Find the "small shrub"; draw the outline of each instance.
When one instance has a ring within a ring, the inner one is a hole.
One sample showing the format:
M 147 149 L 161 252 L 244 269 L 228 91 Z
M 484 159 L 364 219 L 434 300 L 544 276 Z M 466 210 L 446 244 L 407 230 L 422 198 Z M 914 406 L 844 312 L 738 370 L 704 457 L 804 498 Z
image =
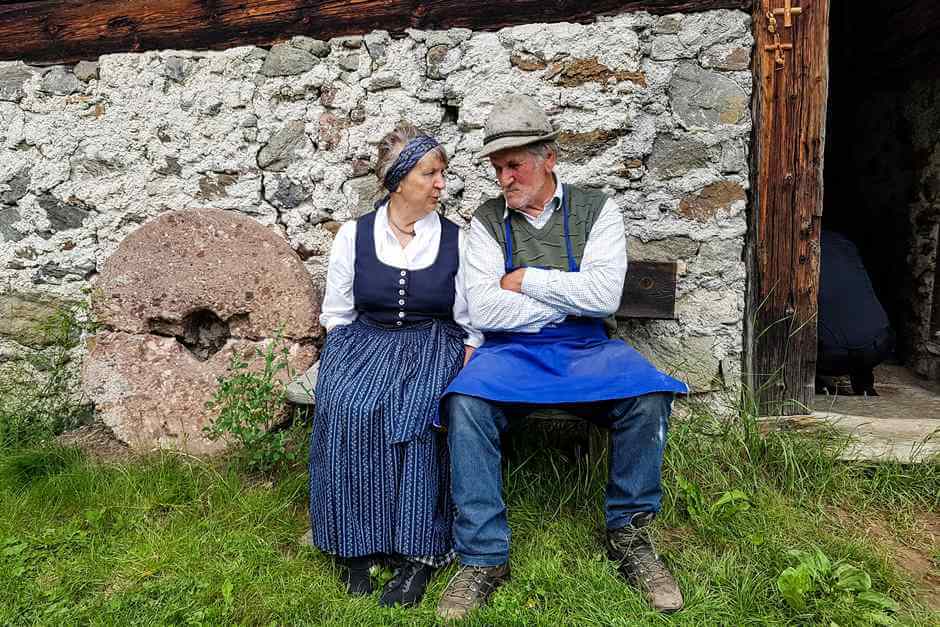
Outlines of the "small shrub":
M 74 309 L 63 309 L 56 312 L 38 326 L 48 346 L 27 355 L 21 360 L 6 364 L 0 371 L 0 448 L 9 448 L 39 444 L 47 441 L 66 430 L 76 427 L 89 417 L 88 409 L 83 402 L 75 366 L 72 362 L 71 351 L 78 346 L 82 332 L 93 330 L 93 324 L 88 321 L 87 310 L 81 306 Z
M 881 625 L 894 625 L 896 621 L 892 614 L 900 608 L 890 597 L 872 590 L 871 577 L 867 572 L 853 565 L 840 561 L 832 563 L 822 551 L 816 548 L 812 551 L 791 550 L 787 553 L 797 560 L 799 564 L 787 568 L 781 572 L 777 579 L 777 588 L 787 605 L 801 614 L 811 614 L 817 618 L 828 615 L 848 614 L 859 622 Z
M 282 427 L 291 417 L 287 415 L 286 386 L 278 376 L 283 372 L 291 375 L 287 357 L 289 347 L 278 337 L 268 343 L 264 350 L 257 349 L 252 353 L 234 354 L 230 366 L 230 374 L 219 378 L 218 390 L 208 404 L 209 410 L 218 410 L 218 416 L 203 431 L 209 439 L 230 438 L 237 444 L 237 451 L 249 470 L 264 472 L 298 461 L 304 452 L 293 444 L 304 427 L 297 422 L 286 428 Z M 259 371 L 250 368 L 251 357 L 261 358 L 264 367 Z

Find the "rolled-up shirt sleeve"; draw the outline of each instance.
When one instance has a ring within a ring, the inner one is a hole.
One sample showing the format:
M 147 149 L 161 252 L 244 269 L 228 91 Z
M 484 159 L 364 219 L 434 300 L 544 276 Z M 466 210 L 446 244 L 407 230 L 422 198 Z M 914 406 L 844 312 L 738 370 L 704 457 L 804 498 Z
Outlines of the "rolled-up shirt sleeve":
M 337 233 L 331 249 L 324 296 L 321 306 L 320 323 L 328 332 L 337 326 L 350 324 L 357 319 L 358 314 L 355 308 L 353 288 L 355 273 L 355 245 L 356 221 L 349 221 L 344 224 Z
M 627 266 L 627 257 L 622 216 L 615 202 L 608 198 L 593 226 L 585 246 L 579 271 L 573 272 L 528 268 L 522 281 L 522 294 L 566 315 L 605 317 L 614 313 L 618 308 L 622 293 Z
M 466 289 L 470 321 L 473 327 L 484 333 L 491 331 L 537 332 L 547 324 L 563 321 L 566 314 L 529 296 L 500 288 L 500 281 L 505 272 L 503 251 L 481 222 L 474 218 L 471 223 L 465 255 L 461 263 L 466 273 Z
M 477 349 L 484 341 L 484 335 L 471 324 L 466 289 L 466 273 L 464 260 L 466 259 L 467 235 L 461 230 L 459 238 L 460 262 L 455 280 L 455 297 L 453 311 L 454 320 L 467 334 L 463 344 Z

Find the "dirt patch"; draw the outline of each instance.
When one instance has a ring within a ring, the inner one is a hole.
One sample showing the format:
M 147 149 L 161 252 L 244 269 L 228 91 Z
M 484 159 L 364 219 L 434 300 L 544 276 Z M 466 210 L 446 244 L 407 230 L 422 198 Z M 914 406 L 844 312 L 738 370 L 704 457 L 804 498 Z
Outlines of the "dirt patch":
M 63 433 L 56 438 L 57 443 L 63 446 L 78 448 L 90 457 L 100 461 L 110 461 L 125 460 L 132 454 L 127 444 L 117 439 L 111 429 L 102 423 L 96 423 L 84 425 L 74 430 Z
M 862 516 L 837 508 L 826 508 L 846 532 L 853 533 L 859 532 L 884 550 L 890 560 L 911 578 L 918 588 L 914 595 L 934 611 L 940 611 L 940 563 L 935 562 L 933 556 L 938 553 L 938 542 L 940 542 L 940 514 L 932 512 L 919 512 L 914 515 L 914 523 L 909 533 L 901 537 L 889 522 L 878 516 L 872 516 L 870 512 Z

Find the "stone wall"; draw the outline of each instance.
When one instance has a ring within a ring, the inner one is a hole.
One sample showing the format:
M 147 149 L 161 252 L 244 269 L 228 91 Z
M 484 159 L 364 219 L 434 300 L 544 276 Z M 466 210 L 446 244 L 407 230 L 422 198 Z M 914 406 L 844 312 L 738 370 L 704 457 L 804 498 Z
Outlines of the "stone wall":
M 562 129 L 560 175 L 567 181 L 599 188 L 613 196 L 623 211 L 631 258 L 679 260 L 678 321 L 630 321 L 619 330 L 659 361 L 685 371 L 699 390 L 740 378 L 745 272 L 742 260 L 748 175 L 752 43 L 749 14 L 737 11 L 656 17 L 642 12 L 601 19 L 593 25 L 539 24 L 508 28 L 495 33 L 458 30 L 411 33 L 395 40 L 382 32 L 324 42 L 300 37 L 271 48 L 241 47 L 219 52 L 168 51 L 110 55 L 72 67 L 39 68 L 0 62 L 0 309 L 79 297 L 123 238 L 149 219 L 167 210 L 210 207 L 243 212 L 285 236 L 319 286 L 323 283 L 331 241 L 341 223 L 368 211 L 377 189 L 372 169 L 376 141 L 400 119 L 410 120 L 441 138 L 451 156 L 444 207 L 449 217 L 464 224 L 481 200 L 498 192 L 490 167 L 473 160 L 491 104 L 511 90 L 533 95 L 547 107 L 555 125 Z M 5 347 L 24 338 L 5 320 L 0 328 Z

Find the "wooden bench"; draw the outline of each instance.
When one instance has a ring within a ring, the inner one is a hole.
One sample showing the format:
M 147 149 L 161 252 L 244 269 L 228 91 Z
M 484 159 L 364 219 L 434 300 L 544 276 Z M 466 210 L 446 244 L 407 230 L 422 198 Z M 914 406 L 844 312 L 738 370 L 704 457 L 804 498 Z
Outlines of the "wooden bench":
M 633 261 L 629 264 L 619 308 L 614 317 L 619 320 L 630 319 L 675 319 L 677 263 L 672 262 Z M 579 437 L 586 441 L 591 459 L 606 460 L 609 447 L 609 437 L 606 431 L 561 410 L 546 408 L 530 415 L 529 420 L 535 428 L 548 432 L 565 433 L 572 437 Z M 312 388 L 315 377 L 310 378 L 308 372 L 306 381 L 301 382 L 303 377 L 296 378 L 289 388 L 289 400 L 295 405 L 306 405 L 303 390 Z
M 618 320 L 633 319 L 675 319 L 677 262 L 634 261 L 629 264 L 619 307 L 614 317 Z M 609 432 L 559 409 L 547 408 L 529 415 L 533 428 L 551 432 L 559 432 L 565 436 L 579 439 L 586 442 L 590 459 L 607 461 L 609 445 Z

